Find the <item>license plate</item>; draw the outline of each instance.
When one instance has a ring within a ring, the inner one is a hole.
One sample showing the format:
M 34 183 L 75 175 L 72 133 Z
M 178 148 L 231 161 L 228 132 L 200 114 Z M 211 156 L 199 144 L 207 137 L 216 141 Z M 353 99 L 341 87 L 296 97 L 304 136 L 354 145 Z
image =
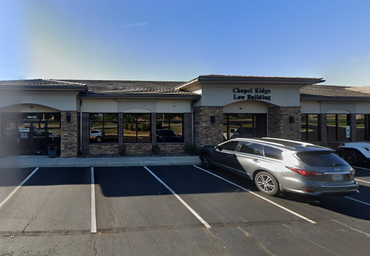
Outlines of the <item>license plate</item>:
M 342 181 L 343 179 L 343 175 L 339 174 L 336 174 L 332 175 L 332 180 L 335 181 Z

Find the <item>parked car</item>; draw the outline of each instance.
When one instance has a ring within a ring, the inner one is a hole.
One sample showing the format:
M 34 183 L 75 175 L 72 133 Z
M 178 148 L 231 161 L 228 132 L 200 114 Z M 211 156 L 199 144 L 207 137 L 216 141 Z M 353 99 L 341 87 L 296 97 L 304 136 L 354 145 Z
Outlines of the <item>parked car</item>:
M 215 165 L 220 167 L 243 175 L 254 181 L 257 187 L 260 191 L 269 195 L 275 195 L 281 192 L 291 192 L 306 195 L 314 196 L 337 195 L 345 195 L 358 193 L 358 182 L 354 179 L 355 173 L 354 169 L 331 149 L 311 144 L 296 141 L 273 138 L 250 139 L 246 138 L 237 138 L 222 143 L 216 146 L 207 146 L 202 148 L 200 152 L 200 157 L 203 167 L 210 168 Z
M 90 140 L 93 140 L 97 142 L 102 142 L 102 141 L 104 137 L 104 133 L 100 130 L 94 129 L 95 130 L 90 130 Z
M 182 136 L 179 135 L 172 130 L 164 129 L 158 129 L 156 133 L 157 138 L 157 142 L 182 142 L 183 140 Z
M 341 146 L 338 148 L 337 153 L 347 162 L 351 165 L 357 165 L 370 160 L 370 143 L 366 142 L 348 142 L 350 143 L 345 143 Z

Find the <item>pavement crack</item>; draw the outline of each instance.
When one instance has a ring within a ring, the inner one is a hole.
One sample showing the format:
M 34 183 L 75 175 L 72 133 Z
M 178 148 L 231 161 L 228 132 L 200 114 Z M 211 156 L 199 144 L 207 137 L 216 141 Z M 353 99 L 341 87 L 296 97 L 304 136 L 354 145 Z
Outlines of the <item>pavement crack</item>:
M 113 227 L 113 229 L 116 229 L 117 227 L 117 225 L 119 221 L 119 219 L 115 213 L 112 207 L 110 205 L 109 209 L 114 218 L 113 217 L 113 222 L 111 223 Z
M 21 232 L 22 233 L 24 233 L 27 228 L 30 224 L 33 219 L 34 219 L 34 215 L 32 215 L 31 219 L 29 221 L 26 226 L 25 226 Z
M 94 255 L 98 255 L 98 251 L 97 244 L 100 237 L 100 233 L 95 235 L 95 239 L 94 243 L 93 248 Z
M 243 232 L 246 237 L 252 241 L 258 246 L 266 253 L 269 255 L 273 256 L 277 256 L 274 254 L 270 251 L 268 249 L 263 243 L 256 238 L 251 235 L 245 230 L 240 227 L 238 227 L 236 228 Z

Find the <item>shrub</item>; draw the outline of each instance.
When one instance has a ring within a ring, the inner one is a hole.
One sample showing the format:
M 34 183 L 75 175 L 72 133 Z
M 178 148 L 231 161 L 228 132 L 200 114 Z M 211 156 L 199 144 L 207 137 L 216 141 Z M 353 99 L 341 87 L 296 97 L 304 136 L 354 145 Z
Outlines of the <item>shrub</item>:
M 160 149 L 159 145 L 152 145 L 152 154 L 158 156 L 160 153 Z
M 126 156 L 127 152 L 126 145 L 123 144 L 119 146 L 119 155 L 122 156 Z
M 185 153 L 189 155 L 194 156 L 199 154 L 199 150 L 197 146 L 195 145 L 190 144 L 186 144 L 184 149 Z

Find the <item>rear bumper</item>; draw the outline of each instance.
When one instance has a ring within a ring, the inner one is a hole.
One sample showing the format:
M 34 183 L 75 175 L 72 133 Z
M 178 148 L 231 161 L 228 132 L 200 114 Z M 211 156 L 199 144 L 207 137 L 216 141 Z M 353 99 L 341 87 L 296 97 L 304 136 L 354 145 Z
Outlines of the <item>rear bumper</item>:
M 357 194 L 359 193 L 359 185 L 357 181 L 355 181 L 355 183 L 350 185 L 340 186 L 305 186 L 302 188 L 284 188 L 282 189 L 283 191 L 295 193 L 304 195 L 315 196 L 344 196 L 348 195 Z

